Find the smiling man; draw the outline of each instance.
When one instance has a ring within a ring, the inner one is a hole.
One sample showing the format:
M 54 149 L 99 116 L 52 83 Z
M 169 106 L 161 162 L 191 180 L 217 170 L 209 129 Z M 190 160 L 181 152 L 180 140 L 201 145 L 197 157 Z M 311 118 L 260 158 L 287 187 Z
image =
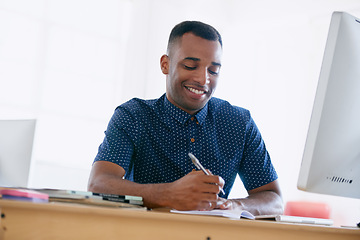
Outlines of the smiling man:
M 167 97 L 170 102 L 179 108 L 190 114 L 194 114 L 204 107 L 213 94 L 215 90 L 221 65 L 222 46 L 219 41 L 211 41 L 195 35 L 194 33 L 189 32 L 184 34 L 181 38 L 171 39 L 169 44 L 168 55 L 163 55 L 161 59 L 161 68 L 163 73 L 167 75 L 166 90 Z
M 221 66 L 222 40 L 218 31 L 209 25 L 194 21 L 186 21 L 175 26 L 170 35 L 167 54 L 162 56 L 160 62 L 161 70 L 166 76 L 166 93 L 158 99 L 152 100 L 133 99 L 123 104 L 116 109 L 106 131 L 104 140 L 95 159 L 90 176 L 88 190 L 95 192 L 142 196 L 146 207 L 166 207 L 182 210 L 237 209 L 247 210 L 254 214 L 281 214 L 283 206 L 276 173 L 259 131 L 248 110 L 234 106 L 223 100 L 212 97 L 217 85 Z M 241 178 L 249 196 L 241 199 L 227 199 L 237 175 Z M 191 152 L 201 161 L 202 165 L 214 174 L 209 176 L 200 171 L 193 171 L 194 167 L 188 155 Z M 225 194 L 219 192 L 224 189 Z

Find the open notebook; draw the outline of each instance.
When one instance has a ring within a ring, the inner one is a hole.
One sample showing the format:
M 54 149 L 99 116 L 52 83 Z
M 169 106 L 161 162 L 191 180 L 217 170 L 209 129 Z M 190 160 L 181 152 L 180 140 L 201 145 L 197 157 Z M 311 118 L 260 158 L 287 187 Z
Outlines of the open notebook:
M 290 223 L 303 224 L 326 225 L 333 225 L 333 220 L 329 219 L 314 218 L 304 217 L 293 216 L 279 215 L 265 215 L 253 216 L 250 212 L 243 210 L 244 211 L 226 210 L 215 209 L 208 211 L 185 211 L 171 210 L 172 213 L 190 214 L 197 215 L 217 216 L 230 218 L 233 219 L 238 219 L 242 218 L 254 220 L 269 220 L 273 221 Z
M 245 218 L 248 219 L 255 219 L 255 217 L 249 212 L 244 210 L 242 211 L 229 210 L 213 209 L 215 210 L 203 211 L 184 211 L 172 210 L 169 212 L 176 213 L 187 214 L 200 215 L 217 216 L 221 217 L 225 217 L 235 219 Z

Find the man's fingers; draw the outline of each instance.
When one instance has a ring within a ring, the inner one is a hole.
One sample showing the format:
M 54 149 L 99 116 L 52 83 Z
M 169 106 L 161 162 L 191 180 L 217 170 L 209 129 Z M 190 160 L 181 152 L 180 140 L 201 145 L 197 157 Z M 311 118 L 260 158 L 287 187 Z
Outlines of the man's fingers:
M 233 205 L 232 206 L 232 201 L 227 199 L 221 198 L 220 197 L 217 203 L 217 208 L 222 209 L 232 209 Z
M 216 201 L 202 201 L 200 205 L 199 210 L 204 211 L 212 210 L 216 208 L 217 204 Z

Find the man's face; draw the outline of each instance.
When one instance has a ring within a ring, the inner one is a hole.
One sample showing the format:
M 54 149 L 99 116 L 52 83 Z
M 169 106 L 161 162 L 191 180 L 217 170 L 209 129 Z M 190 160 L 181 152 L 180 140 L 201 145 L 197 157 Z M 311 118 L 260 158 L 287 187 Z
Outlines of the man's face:
M 217 41 L 206 40 L 191 33 L 186 33 L 172 46 L 169 52 L 169 56 L 165 55 L 161 57 L 161 68 L 163 73 L 166 74 L 166 92 L 168 100 L 173 104 L 188 113 L 192 115 L 194 114 L 204 107 L 214 93 L 216 87 L 221 64 L 222 49 L 220 43 Z

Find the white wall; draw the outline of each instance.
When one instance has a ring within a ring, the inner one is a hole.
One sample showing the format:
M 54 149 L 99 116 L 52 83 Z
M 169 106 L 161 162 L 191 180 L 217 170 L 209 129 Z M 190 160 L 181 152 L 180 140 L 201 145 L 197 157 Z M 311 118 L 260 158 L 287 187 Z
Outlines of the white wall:
M 91 165 L 103 137 L 103 133 L 115 107 L 132 97 L 157 98 L 165 91 L 165 80 L 160 71 L 159 58 L 165 52 L 168 35 L 173 26 L 183 20 L 201 20 L 214 26 L 223 34 L 224 52 L 222 74 L 215 96 L 229 100 L 233 104 L 250 109 L 261 131 L 279 174 L 285 201 L 296 200 L 323 201 L 330 204 L 336 225 L 353 223 L 360 220 L 360 204 L 359 200 L 305 193 L 295 188 L 324 49 L 332 11 L 346 11 L 360 18 L 360 0 L 237 0 L 183 0 L 179 1 L 163 0 L 61 0 L 0 0 L 0 118 L 38 118 L 38 125 L 33 157 L 32 186 L 75 189 L 85 190 Z M 238 181 L 238 188 L 234 187 L 231 196 L 235 197 L 247 195 Z

